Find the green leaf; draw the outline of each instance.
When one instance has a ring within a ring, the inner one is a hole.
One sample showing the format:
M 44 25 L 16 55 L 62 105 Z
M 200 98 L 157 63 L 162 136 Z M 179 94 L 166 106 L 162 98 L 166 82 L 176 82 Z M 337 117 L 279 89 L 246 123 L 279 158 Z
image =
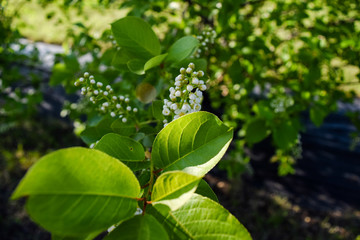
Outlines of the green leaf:
M 160 54 L 160 43 L 157 37 L 153 31 L 150 25 L 140 18 L 131 16 L 128 16 L 117 21 L 111 24 L 112 31 L 117 42 L 119 46 L 123 48 L 129 52 L 139 57 L 148 59 L 152 57 Z
M 103 240 L 116 240 L 120 239 L 125 240 L 165 240 L 169 239 L 166 231 L 162 225 L 152 216 L 148 214 L 143 215 L 145 216 L 139 215 L 134 217 L 122 223 L 106 236 Z
M 123 119 L 116 119 L 111 125 L 111 129 L 116 133 L 120 135 L 127 136 L 128 136 L 132 135 L 136 133 L 136 130 L 135 125 L 127 123 L 123 123 L 122 120 Z
M 127 65 L 130 71 L 138 75 L 143 75 L 145 73 L 144 69 L 145 61 L 140 59 L 133 59 L 129 61 L 128 60 Z
M 169 49 L 167 59 L 166 57 L 166 62 L 169 63 L 176 63 L 180 62 L 190 56 L 195 50 L 199 44 L 199 42 L 195 37 L 189 36 L 185 36 L 176 41 Z
M 297 139 L 297 135 L 298 133 L 295 127 L 289 119 L 288 121 L 284 122 L 276 127 L 277 128 L 273 129 L 273 138 L 275 142 L 276 145 L 282 149 L 287 149 L 291 147 L 296 139 Z
M 152 198 L 151 200 L 153 205 L 162 204 L 166 205 L 173 211 L 177 209 L 183 205 L 186 201 L 190 199 L 192 195 L 195 191 L 201 179 L 201 178 L 179 171 L 171 171 L 161 174 L 160 176 L 156 181 L 153 188 Z
M 145 155 L 143 146 L 138 142 L 128 137 L 122 136 L 114 133 L 110 133 L 102 137 L 100 141 L 96 144 L 94 148 L 99 150 L 121 161 L 134 171 L 146 168 L 150 166 L 150 162 L 145 160 Z
M 226 126 L 213 114 L 206 112 L 196 112 L 184 116 L 170 123 L 163 129 L 159 133 L 154 141 L 152 153 L 152 162 L 155 167 L 163 169 L 164 171 L 181 170 L 192 175 L 202 177 L 218 163 L 228 147 L 232 139 L 233 134 L 233 130 Z
M 140 192 L 140 186 L 135 176 L 128 167 L 116 159 L 98 150 L 76 147 L 56 151 L 43 157 L 30 169 L 21 181 L 12 195 L 12 199 L 16 199 L 22 197 L 28 197 L 26 205 L 26 209 L 33 220 L 47 230 L 58 236 L 83 237 L 95 232 L 103 231 L 112 225 L 130 217 L 135 213 L 137 206 L 137 198 Z
M 203 196 L 208 198 L 216 202 L 220 202 L 219 201 L 216 195 L 212 189 L 205 180 L 201 179 L 201 180 L 195 192 L 196 193 Z
M 154 57 L 150 59 L 145 63 L 144 70 L 146 71 L 159 65 L 163 62 L 166 57 L 167 57 L 168 53 L 164 53 L 166 54 L 162 54 Z
M 150 107 L 151 115 L 154 118 L 162 121 L 164 119 L 164 115 L 162 114 L 163 106 L 164 105 L 163 101 L 159 100 L 155 100 L 157 101 L 153 101 Z
M 205 197 L 203 197 L 197 194 L 193 194 L 193 197 L 177 210 L 172 212 L 167 210 L 160 205 L 149 208 L 147 212 L 153 215 L 158 221 L 162 223 L 169 235 L 170 239 L 188 239 L 225 240 L 232 239 L 251 240 L 252 238 L 246 229 L 238 220 L 219 204 Z
M 103 136 L 108 133 L 112 132 L 111 125 L 113 121 L 113 119 L 107 118 L 103 118 L 102 120 L 98 122 L 95 126 L 87 127 L 86 128 L 80 135 L 81 139 L 87 144 L 90 144 L 95 142 L 101 138 Z
M 266 121 L 262 119 L 256 119 L 252 121 L 251 121 L 248 126 L 246 130 L 246 135 L 245 137 L 246 141 L 250 143 L 251 144 L 259 142 L 266 138 L 267 134 L 268 136 L 267 132 Z
M 314 126 L 320 127 L 328 113 L 324 108 L 317 105 L 314 105 L 310 110 L 310 117 L 311 121 L 316 125 Z

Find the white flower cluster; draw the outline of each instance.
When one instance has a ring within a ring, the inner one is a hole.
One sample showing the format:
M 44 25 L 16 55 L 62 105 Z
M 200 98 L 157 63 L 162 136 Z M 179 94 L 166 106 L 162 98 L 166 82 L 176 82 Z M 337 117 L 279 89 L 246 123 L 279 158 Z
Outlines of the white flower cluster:
M 270 106 L 273 108 L 275 113 L 278 113 L 286 111 L 286 109 L 294 104 L 294 101 L 292 97 L 288 96 L 280 96 L 274 99 L 270 102 Z
M 134 114 L 138 112 L 138 109 L 130 106 L 130 99 L 127 97 L 121 95 L 117 96 L 115 95 L 113 90 L 110 85 L 105 86 L 101 81 L 96 82 L 93 76 L 86 72 L 85 72 L 83 76 L 78 79 L 73 85 L 78 86 L 85 85 L 81 89 L 81 94 L 89 96 L 90 101 L 94 104 L 99 104 L 100 111 L 106 114 L 109 113 L 111 117 L 119 117 L 124 123 L 127 122 L 128 118 L 133 116 Z
M 200 58 L 201 54 L 209 51 L 209 48 L 211 44 L 214 44 L 214 41 L 217 35 L 215 31 L 211 27 L 207 26 L 201 33 L 201 34 L 197 36 L 197 40 L 198 39 L 200 43 L 200 47 L 197 50 L 194 55 L 195 58 Z
M 207 88 L 203 80 L 198 79 L 204 76 L 204 72 L 200 70 L 201 71 L 195 71 L 195 63 L 190 63 L 187 68 L 181 68 L 180 73 L 175 79 L 175 87 L 171 87 L 170 90 L 169 99 L 164 99 L 163 111 L 162 112 L 165 117 L 164 126 L 166 126 L 168 122 L 176 119 L 188 113 L 196 112 L 201 110 L 201 104 L 203 99 L 203 95 L 202 91 L 205 91 Z

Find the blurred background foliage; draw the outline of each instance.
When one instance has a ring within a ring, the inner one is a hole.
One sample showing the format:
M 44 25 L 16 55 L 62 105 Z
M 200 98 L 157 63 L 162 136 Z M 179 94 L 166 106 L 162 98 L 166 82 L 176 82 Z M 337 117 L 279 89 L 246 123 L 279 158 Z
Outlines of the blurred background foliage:
M 351 103 L 360 95 L 360 3 L 356 0 L 285 0 L 277 1 L 255 0 L 251 1 L 239 0 L 208 1 L 202 0 L 173 1 L 147 0 L 125 0 L 121 1 L 103 0 L 14 0 L 8 1 L 0 0 L 0 133 L 3 137 L 2 158 L 7 159 L 8 165 L 13 170 L 14 161 L 11 152 L 17 157 L 21 165 L 30 166 L 33 160 L 26 161 L 17 153 L 31 148 L 29 159 L 33 159 L 50 149 L 63 147 L 59 142 L 60 132 L 48 127 L 50 134 L 37 125 L 49 117 L 37 114 L 45 108 L 43 103 L 50 89 L 62 86 L 68 97 L 60 101 L 61 117 L 71 123 L 70 130 L 55 119 L 55 128 L 71 132 L 73 125 L 78 136 L 85 127 L 84 122 L 98 119 L 98 113 L 88 99 L 79 99 L 79 93 L 73 83 L 86 71 L 105 84 L 111 84 L 115 91 L 133 97 L 135 106 L 151 111 L 150 104 L 142 102 L 139 93 L 147 90 L 136 90 L 141 83 L 149 83 L 152 87 L 149 91 L 156 89 L 156 99 L 163 99 L 175 76 L 176 68 L 171 68 L 167 73 L 160 69 L 153 69 L 146 75 L 137 75 L 120 65 L 117 55 L 120 50 L 111 33 L 110 24 L 121 17 L 130 16 L 141 17 L 151 25 L 161 42 L 163 53 L 178 39 L 187 35 L 199 36 L 204 29 L 211 27 L 217 32 L 215 43 L 202 51 L 201 59 L 206 60 L 206 73 L 210 78 L 202 109 L 215 113 L 228 125 L 236 129 L 233 144 L 219 167 L 226 170 L 228 178 L 236 178 L 243 173 L 252 173 L 248 149 L 260 142 L 270 142 L 273 147 L 273 156 L 269 161 L 277 163 L 279 175 L 294 174 L 294 165 L 302 156 L 301 133 L 306 131 L 303 119 L 310 119 L 314 125 L 320 126 L 327 116 L 338 109 L 338 102 Z M 30 138 L 51 139 L 34 154 L 30 140 L 14 141 L 13 129 L 22 132 L 40 130 L 38 134 L 29 134 Z M 36 41 L 61 45 L 61 51 L 54 53 L 52 59 L 43 58 Z M 359 112 L 353 110 L 345 113 L 357 130 L 352 133 L 353 139 L 358 139 L 360 127 Z M 335 235 L 341 237 L 355 235 L 351 233 Z M 75 138 L 69 142 L 80 144 Z M 258 222 L 262 228 L 267 228 Z

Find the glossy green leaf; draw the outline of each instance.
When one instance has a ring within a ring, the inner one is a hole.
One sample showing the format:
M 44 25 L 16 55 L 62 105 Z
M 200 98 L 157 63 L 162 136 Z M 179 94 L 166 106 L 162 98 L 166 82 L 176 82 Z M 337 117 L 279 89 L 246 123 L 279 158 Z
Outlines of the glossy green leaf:
M 154 142 L 152 153 L 152 159 L 153 165 L 166 171 L 177 170 L 181 170 L 195 176 L 203 176 L 209 171 L 218 163 L 228 147 L 232 139 L 233 134 L 233 130 L 226 126 L 213 114 L 206 112 L 196 112 L 184 116 L 168 124 L 157 136 Z
M 85 143 L 90 144 L 95 142 L 101 138 L 103 136 L 108 133 L 112 132 L 111 125 L 114 120 L 109 118 L 103 118 L 103 119 L 99 121 L 96 125 L 87 127 L 80 135 L 81 138 Z
M 130 71 L 138 75 L 143 75 L 145 73 L 144 69 L 145 61 L 140 59 L 133 59 L 129 61 L 128 60 L 127 65 Z
M 169 239 L 166 231 L 162 225 L 152 216 L 148 214 L 143 215 L 145 216 L 139 215 L 134 217 L 122 223 L 106 236 L 103 240 L 119 240 L 117 239 L 126 240 L 165 240 Z
M 127 136 L 128 136 L 132 135 L 136 133 L 136 129 L 134 124 L 126 123 L 122 122 L 122 119 L 116 119 L 111 125 L 111 129 L 116 133 L 120 135 Z
M 250 144 L 259 142 L 264 139 L 265 139 L 268 134 L 267 133 L 266 121 L 262 119 L 256 119 L 251 122 L 250 122 L 248 126 L 247 126 L 245 139 L 250 143 Z
M 195 191 L 201 179 L 201 178 L 186 173 L 181 171 L 171 171 L 161 174 L 160 176 L 156 181 L 153 188 L 152 198 L 151 200 L 154 205 L 158 204 L 162 204 L 166 205 L 173 211 L 177 209 L 183 205 L 186 201 L 190 199 L 192 195 Z
M 150 59 L 145 63 L 144 70 L 146 71 L 150 69 L 160 65 L 164 60 L 167 57 L 168 53 L 164 53 L 166 54 L 162 54 L 154 57 Z
M 95 146 L 94 148 L 103 152 L 125 163 L 128 167 L 134 171 L 142 169 L 149 167 L 150 163 L 149 161 L 145 160 L 145 155 L 143 146 L 138 142 L 128 137 L 122 136 L 114 133 L 110 133 L 103 136 L 100 140 Z
M 187 239 L 226 240 L 230 239 L 251 240 L 252 238 L 244 226 L 232 215 L 218 203 L 197 194 L 193 194 L 193 197 L 177 210 L 172 212 L 167 210 L 162 205 L 149 208 L 148 212 L 154 216 L 158 221 L 163 223 L 170 239 Z
M 147 58 L 147 59 L 160 54 L 160 43 L 157 37 L 153 31 L 150 25 L 140 18 L 131 16 L 129 16 L 116 21 L 110 25 L 115 38 L 119 46 L 123 48 L 129 52 L 139 57 Z
M 195 37 L 189 36 L 185 36 L 176 41 L 169 49 L 167 59 L 166 57 L 166 62 L 171 63 L 176 63 L 180 62 L 190 56 L 195 50 L 199 44 L 199 42 Z
M 212 189 L 209 185 L 205 180 L 201 179 L 201 180 L 195 192 L 196 193 L 203 196 L 208 198 L 216 202 L 220 202 L 219 201 L 216 195 Z
M 12 195 L 12 199 L 23 197 L 28 197 L 26 205 L 26 209 L 33 220 L 47 230 L 58 236 L 81 237 L 104 230 L 116 223 L 132 216 L 136 210 L 137 206 L 137 198 L 140 192 L 140 186 L 135 176 L 128 167 L 116 159 L 98 150 L 76 147 L 56 151 L 43 157 L 29 170 Z

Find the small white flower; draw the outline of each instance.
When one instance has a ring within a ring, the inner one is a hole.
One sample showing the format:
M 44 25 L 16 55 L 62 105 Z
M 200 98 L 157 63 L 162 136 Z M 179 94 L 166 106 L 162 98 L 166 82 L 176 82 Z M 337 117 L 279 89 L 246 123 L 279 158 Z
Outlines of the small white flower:
M 193 90 L 193 86 L 192 85 L 188 85 L 187 87 L 187 91 L 191 92 Z
M 106 88 L 106 90 L 109 90 L 107 91 L 111 90 L 111 86 L 109 85 L 107 85 Z
M 117 115 L 113 112 L 110 113 L 111 117 L 115 117 Z
M 194 100 L 196 99 L 196 95 L 194 93 L 190 93 L 189 95 L 189 99 Z
M 99 91 L 98 90 L 94 90 L 94 95 L 98 95 L 99 93 Z
M 85 92 L 87 90 L 85 89 L 87 88 L 83 87 L 82 86 L 81 91 Z
M 121 108 L 121 105 L 120 104 L 116 104 L 116 108 L 119 109 Z
M 188 67 L 192 69 L 196 68 L 195 67 L 195 64 L 193 63 L 189 63 Z
M 185 68 L 181 67 L 183 68 L 180 68 L 180 72 L 181 74 L 185 74 L 186 71 Z
M 179 74 L 181 75 L 178 75 L 175 79 L 175 81 L 179 81 L 183 80 L 183 75 Z
M 200 85 L 203 85 L 204 83 L 203 79 L 202 81 L 201 79 L 199 82 Z
M 199 97 L 195 99 L 195 102 L 198 104 L 200 104 L 202 99 Z
M 168 116 L 170 114 L 170 110 L 167 108 L 163 108 L 162 114 L 166 116 Z
M 199 71 L 198 72 L 197 76 L 199 77 L 203 77 L 204 76 L 204 72 L 201 70 Z
M 201 105 L 197 103 L 197 104 L 194 105 L 194 110 L 196 111 L 200 111 L 201 109 Z
M 104 102 L 102 105 L 105 107 L 108 107 L 109 105 L 109 103 L 108 102 Z
M 132 108 L 129 106 L 127 106 L 126 109 L 127 111 L 131 111 Z
M 100 82 L 97 82 L 97 87 L 99 87 L 99 88 L 103 86 L 104 85 Z
M 87 72 L 85 72 L 84 75 L 85 78 L 88 78 L 89 77 L 89 73 Z
M 106 91 L 104 91 L 103 94 L 105 96 L 107 96 L 109 93 Z
M 129 98 L 125 98 L 125 102 L 128 103 L 129 103 Z
M 133 108 L 133 112 L 136 112 L 134 113 L 138 112 L 138 109 L 137 108 Z
M 196 85 L 199 84 L 199 79 L 195 77 L 195 78 L 192 79 L 192 84 Z
M 116 98 L 118 97 L 114 96 L 111 98 L 115 101 L 118 99 Z
M 124 100 L 124 96 L 121 96 L 120 94 L 119 98 L 122 102 Z
M 82 77 L 80 78 L 79 79 L 80 82 L 84 82 L 84 78 Z
M 74 84 L 75 86 L 79 86 L 79 82 L 75 81 Z
M 95 78 L 94 77 L 92 74 L 89 78 L 90 80 Z
M 179 115 L 181 112 L 181 110 L 179 109 L 177 109 L 173 112 L 177 115 Z
M 200 86 L 200 90 L 203 91 L 205 91 L 207 89 L 206 84 L 205 86 L 204 84 Z
M 95 84 L 96 83 L 94 79 L 91 79 L 90 82 L 90 84 Z
M 164 124 L 168 123 L 168 121 L 169 120 L 165 119 L 163 121 Z
M 175 94 L 176 97 L 180 97 L 181 95 L 181 91 L 176 91 Z
M 127 120 L 124 116 L 124 118 L 122 118 L 122 122 L 124 123 L 128 121 Z
M 171 109 L 176 110 L 178 107 L 176 103 L 174 103 L 171 105 Z
M 93 143 L 88 147 L 92 149 L 93 147 L 94 149 L 95 144 Z
M 93 101 L 91 102 L 95 101 L 95 99 L 92 95 L 92 97 L 90 97 L 90 101 Z
M 100 109 L 103 111 L 105 111 L 105 107 L 104 109 L 103 105 Z
M 175 120 L 179 118 L 180 116 L 179 115 L 175 115 L 173 119 Z
M 191 74 L 193 70 L 193 69 L 189 67 L 186 69 L 186 73 Z

